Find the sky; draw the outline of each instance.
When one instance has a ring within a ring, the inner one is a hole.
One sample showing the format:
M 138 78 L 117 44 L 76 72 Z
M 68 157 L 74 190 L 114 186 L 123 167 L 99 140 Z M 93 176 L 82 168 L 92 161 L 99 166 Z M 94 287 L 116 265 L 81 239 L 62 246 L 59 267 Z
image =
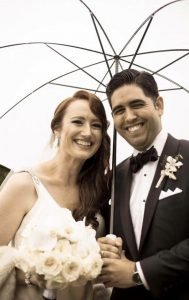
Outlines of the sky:
M 97 54 L 60 46 L 56 44 L 74 45 L 97 50 L 101 50 L 99 41 L 97 37 L 89 11 L 79 0 L 0 0 L 0 25 L 1 29 L 0 44 L 0 78 L 1 82 L 0 97 L 0 112 L 1 116 L 13 105 L 31 93 L 28 97 L 6 115 L 0 118 L 0 163 L 14 169 L 18 169 L 32 165 L 41 160 L 48 158 L 50 154 L 48 147 L 48 142 L 50 138 L 50 121 L 57 104 L 64 99 L 74 93 L 75 89 L 46 83 L 72 70 L 74 66 L 61 55 L 68 57 L 78 66 L 90 64 L 101 59 Z M 160 92 L 164 100 L 164 114 L 162 119 L 164 128 L 176 137 L 180 138 L 189 139 L 189 122 L 188 118 L 189 104 L 189 93 L 183 89 L 176 90 L 175 81 L 189 91 L 188 73 L 189 61 L 187 54 L 189 50 L 189 19 L 189 0 L 183 0 L 168 6 L 158 12 L 153 19 L 149 30 L 140 49 L 141 52 L 152 51 L 159 49 L 180 49 L 180 51 L 172 51 L 138 56 L 135 60 L 135 64 L 157 71 L 162 75 L 170 78 L 172 82 L 156 75 L 156 79 L 161 89 L 173 88 L 173 90 Z M 118 54 L 129 39 L 137 29 L 156 9 L 172 1 L 158 0 L 154 1 L 150 0 L 85 0 L 86 4 L 93 12 L 109 37 L 114 48 Z M 97 84 L 90 80 L 86 74 L 77 72 L 54 81 L 54 83 L 76 85 L 84 87 L 95 88 Z M 117 150 L 117 163 L 132 153 L 132 149 L 122 138 L 118 137 Z M 125 50 L 125 56 L 135 52 L 142 35 L 144 31 L 140 31 L 132 40 Z M 109 133 L 112 138 L 113 127 L 110 107 L 104 94 L 98 93 L 105 107 L 110 124 Z M 105 65 L 100 64 L 93 69 L 86 69 L 101 80 Z M 106 53 L 112 53 L 111 48 L 100 31 Z M 186 56 L 174 64 L 170 64 L 182 55 Z M 160 70 L 167 62 L 171 65 L 167 68 Z M 20 43 L 27 43 L 19 46 L 9 46 Z M 106 77 L 104 83 L 109 82 Z M 124 66 L 129 67 L 125 61 Z M 112 69 L 113 74 L 116 69 Z M 125 59 L 129 60 L 129 56 Z

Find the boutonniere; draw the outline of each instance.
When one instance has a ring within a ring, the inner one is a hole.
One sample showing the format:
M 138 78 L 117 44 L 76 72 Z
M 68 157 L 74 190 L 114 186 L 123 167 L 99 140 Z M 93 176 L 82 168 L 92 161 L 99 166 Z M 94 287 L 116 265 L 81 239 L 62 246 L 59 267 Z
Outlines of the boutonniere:
M 176 177 L 174 173 L 178 171 L 177 170 L 184 164 L 178 159 L 183 159 L 182 155 L 178 154 L 173 158 L 172 156 L 168 156 L 166 160 L 165 166 L 163 170 L 161 170 L 161 174 L 159 179 L 155 187 L 158 188 L 161 184 L 165 176 L 169 177 L 171 179 L 176 180 Z

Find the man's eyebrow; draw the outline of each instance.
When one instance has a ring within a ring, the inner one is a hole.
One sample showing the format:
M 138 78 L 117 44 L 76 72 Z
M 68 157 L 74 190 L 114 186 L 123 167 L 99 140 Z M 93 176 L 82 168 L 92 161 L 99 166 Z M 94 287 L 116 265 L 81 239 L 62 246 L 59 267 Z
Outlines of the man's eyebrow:
M 129 104 L 132 103 L 130 104 L 140 102 L 144 102 L 144 100 L 142 99 L 134 99 L 130 101 Z
M 129 105 L 127 106 L 140 102 L 142 102 L 143 104 L 144 100 L 142 99 L 133 99 L 129 101 L 127 105 Z M 123 104 L 119 104 L 117 105 L 112 109 L 112 113 L 113 113 L 118 109 L 124 107 L 124 105 Z

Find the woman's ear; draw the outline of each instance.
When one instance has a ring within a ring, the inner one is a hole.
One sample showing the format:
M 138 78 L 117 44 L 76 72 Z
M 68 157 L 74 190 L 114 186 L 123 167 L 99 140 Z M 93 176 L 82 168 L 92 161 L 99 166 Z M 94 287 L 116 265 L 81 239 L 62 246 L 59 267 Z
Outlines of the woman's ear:
M 58 146 L 59 148 L 60 142 L 60 134 L 58 130 L 56 130 L 52 133 L 55 134 L 53 136 L 53 140 L 52 145 L 53 149 L 57 150 Z

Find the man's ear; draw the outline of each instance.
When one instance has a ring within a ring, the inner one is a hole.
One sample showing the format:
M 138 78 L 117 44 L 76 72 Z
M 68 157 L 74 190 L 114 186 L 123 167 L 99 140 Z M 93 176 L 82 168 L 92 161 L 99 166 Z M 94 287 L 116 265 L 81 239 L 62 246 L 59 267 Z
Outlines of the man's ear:
M 158 96 L 154 104 L 155 105 L 155 109 L 158 110 L 159 114 L 159 116 L 162 116 L 163 115 L 164 107 L 164 102 L 162 97 L 160 96 Z

